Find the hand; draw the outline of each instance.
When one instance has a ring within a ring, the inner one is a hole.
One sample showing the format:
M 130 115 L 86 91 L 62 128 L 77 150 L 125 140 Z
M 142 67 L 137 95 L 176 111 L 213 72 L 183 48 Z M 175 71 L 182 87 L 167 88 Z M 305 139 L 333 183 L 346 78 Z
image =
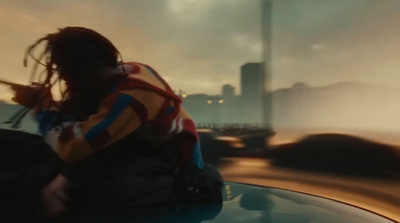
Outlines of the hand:
M 68 179 L 63 176 L 64 175 L 59 174 L 47 185 L 42 189 L 42 199 L 45 215 L 48 217 L 54 218 L 59 216 L 67 211 L 66 203 L 71 200 L 67 194 L 67 187 Z
M 42 85 L 38 83 L 34 83 L 30 86 L 26 85 L 14 85 L 10 88 L 15 92 L 14 98 L 13 96 L 12 100 L 20 104 L 29 108 L 30 108 L 34 107 L 38 100 L 40 95 L 40 93 L 43 89 Z

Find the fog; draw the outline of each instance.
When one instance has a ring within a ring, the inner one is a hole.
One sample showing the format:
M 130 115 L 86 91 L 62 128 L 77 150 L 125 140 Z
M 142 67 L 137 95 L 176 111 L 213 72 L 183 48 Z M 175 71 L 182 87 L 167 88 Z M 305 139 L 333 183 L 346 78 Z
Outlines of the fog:
M 399 43 L 400 35 L 400 28 L 396 23 L 398 16 L 399 1 L 389 0 L 384 1 L 368 0 L 335 1 L 330 0 L 287 0 L 273 2 L 271 29 L 272 33 L 272 39 L 265 39 L 266 43 L 271 46 L 271 56 L 267 61 L 270 65 L 269 80 L 270 92 L 272 96 L 272 112 L 269 117 L 273 127 L 279 133 L 291 131 L 296 133 L 296 137 L 315 132 L 339 132 L 365 136 L 377 140 L 383 140 L 382 136 L 386 134 L 384 142 L 399 143 L 395 139 L 400 129 L 400 104 L 398 100 L 400 96 L 400 66 L 398 62 L 400 58 L 400 47 Z M 264 25 L 268 27 L 269 23 L 264 21 Z M 387 139 L 390 134 L 392 139 Z

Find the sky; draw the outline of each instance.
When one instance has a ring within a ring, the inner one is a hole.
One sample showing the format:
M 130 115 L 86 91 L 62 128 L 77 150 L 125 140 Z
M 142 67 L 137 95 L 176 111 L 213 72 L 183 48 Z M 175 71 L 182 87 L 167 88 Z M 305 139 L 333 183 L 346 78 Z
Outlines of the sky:
M 36 40 L 48 33 L 52 33 L 65 26 L 81 26 L 93 29 L 102 34 L 113 42 L 122 54 L 124 61 L 135 61 L 149 64 L 161 74 L 175 90 L 181 89 L 188 93 L 219 93 L 223 84 L 239 85 L 240 66 L 248 62 L 260 62 L 262 50 L 261 39 L 261 12 L 259 0 L 143 0 L 54 0 L 50 1 L 44 0 L 0 0 L 0 65 L 1 69 L 0 78 L 25 84 L 29 82 L 30 68 L 22 67 L 22 60 L 26 48 Z M 3 98 L 10 92 L 6 88 L 0 88 Z
M 272 54 L 272 84 L 274 88 L 288 87 L 299 81 L 315 86 L 327 85 L 338 82 L 347 81 L 399 87 L 400 83 L 400 27 L 398 23 L 400 19 L 400 1 L 396 0 L 275 0 L 274 5 L 272 29 L 273 33 L 272 43 L 273 47 Z
M 248 62 L 261 62 L 263 50 L 262 43 L 261 0 L 88 0 L 0 0 L 0 78 L 24 84 L 28 83 L 31 67 L 26 68 L 22 66 L 23 55 L 27 47 L 40 37 L 66 26 L 82 26 L 96 30 L 111 40 L 121 52 L 125 61 L 137 61 L 151 65 L 177 90 L 183 90 L 188 93 L 202 93 L 215 94 L 220 93 L 222 84 L 232 84 L 239 94 L 240 66 Z M 275 0 L 273 4 L 272 39 L 267 41 L 272 44 L 272 55 L 271 72 L 273 89 L 289 87 L 298 82 L 304 82 L 312 86 L 326 85 L 343 81 L 350 81 L 399 86 L 400 80 L 400 45 L 397 41 L 400 37 L 400 28 L 397 24 L 400 19 L 400 1 L 396 0 Z M 6 99 L 10 97 L 10 91 L 5 87 L 0 87 L 0 98 Z

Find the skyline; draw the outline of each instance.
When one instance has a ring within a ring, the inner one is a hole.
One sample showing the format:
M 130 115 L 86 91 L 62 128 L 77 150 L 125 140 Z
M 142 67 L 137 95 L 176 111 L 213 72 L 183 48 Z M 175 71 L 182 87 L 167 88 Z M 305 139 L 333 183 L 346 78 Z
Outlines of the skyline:
M 19 83 L 28 83 L 30 71 L 22 66 L 23 55 L 27 47 L 39 38 L 49 33 L 55 32 L 59 28 L 67 26 L 82 26 L 94 29 L 112 41 L 122 54 L 124 61 L 136 61 L 149 64 L 161 74 L 174 89 L 182 89 L 189 93 L 204 92 L 219 92 L 219 85 L 226 84 L 239 85 L 239 79 L 230 78 L 239 74 L 239 66 L 249 61 L 261 62 L 261 26 L 259 0 L 253 0 L 244 2 L 239 0 L 224 0 L 216 2 L 209 0 L 200 1 L 192 0 L 169 0 L 163 1 L 155 0 L 117 1 L 95 0 L 80 1 L 76 0 L 66 1 L 59 0 L 50 2 L 42 0 L 33 2 L 26 0 L 16 1 L 6 0 L 0 2 L 0 30 L 6 30 L 0 36 L 0 55 L 2 71 L 0 78 L 14 80 Z M 3 94 L 7 89 L 1 86 L 0 90 Z
M 18 1 L 4 0 L 0 2 L 0 49 L 0 64 L 2 71 L 0 78 L 24 84 L 28 83 L 30 71 L 22 66 L 23 55 L 27 47 L 40 37 L 66 26 L 84 26 L 98 31 L 112 41 L 121 52 L 125 61 L 139 61 L 153 66 L 176 90 L 181 89 L 189 94 L 198 93 L 216 94 L 220 92 L 220 85 L 231 84 L 240 93 L 240 66 L 249 62 L 261 62 L 262 50 L 261 0 L 221 0 L 217 2 L 210 0 L 146 0 L 124 1 L 90 0 L 82 1 L 74 0 L 36 1 L 22 0 Z M 311 86 L 322 86 L 345 81 L 376 84 L 388 86 L 400 86 L 400 67 L 398 63 L 400 47 L 397 43 L 400 36 L 400 29 L 396 24 L 400 17 L 396 9 L 400 7 L 400 1 L 386 0 L 384 4 L 376 0 L 286 0 L 273 2 L 272 23 L 272 89 L 287 88 L 298 82 L 304 82 Z M 6 86 L 0 86 L 0 100 L 11 95 Z

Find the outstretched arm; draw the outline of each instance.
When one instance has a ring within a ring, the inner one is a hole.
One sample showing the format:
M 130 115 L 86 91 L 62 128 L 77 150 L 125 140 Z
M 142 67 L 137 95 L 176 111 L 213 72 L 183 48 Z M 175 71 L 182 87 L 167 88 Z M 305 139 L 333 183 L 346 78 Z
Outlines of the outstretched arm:
M 73 162 L 81 160 L 111 144 L 121 139 L 138 128 L 141 124 L 147 120 L 147 111 L 145 107 L 131 95 L 127 93 L 117 92 L 110 95 L 103 101 L 96 114 L 91 115 L 86 121 L 81 122 L 65 121 L 58 126 L 52 127 L 46 123 L 47 118 L 43 118 L 52 114 L 56 115 L 56 113 L 49 111 L 42 111 L 38 113 L 37 118 L 40 124 L 44 137 L 47 142 L 59 156 L 62 159 L 67 162 Z

